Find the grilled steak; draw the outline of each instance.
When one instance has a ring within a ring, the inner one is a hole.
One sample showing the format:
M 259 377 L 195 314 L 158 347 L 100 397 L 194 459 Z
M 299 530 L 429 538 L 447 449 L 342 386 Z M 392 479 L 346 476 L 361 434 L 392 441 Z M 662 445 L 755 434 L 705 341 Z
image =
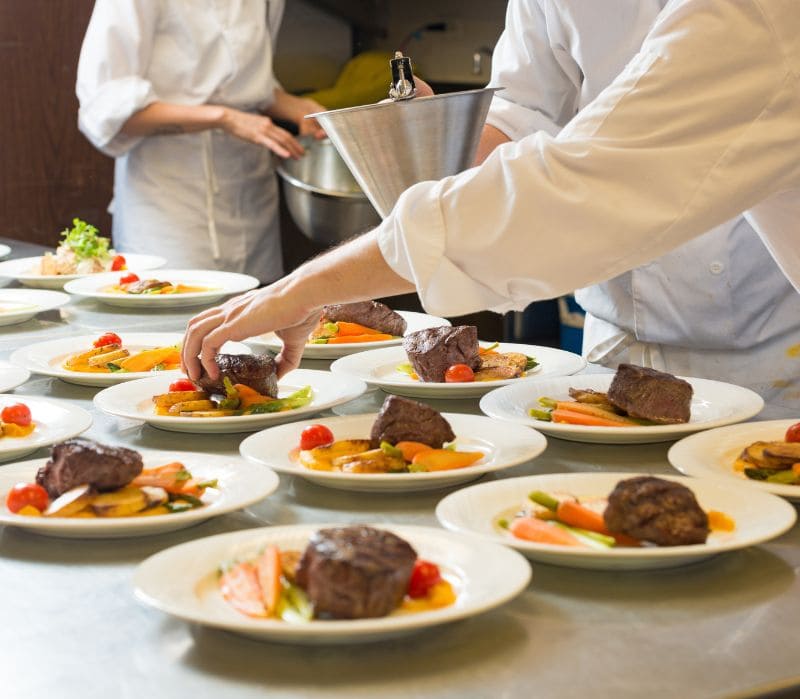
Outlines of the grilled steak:
M 142 294 L 146 292 L 163 288 L 172 285 L 167 281 L 161 281 L 154 279 L 149 279 L 121 285 L 126 292 L 130 294 Z
M 401 336 L 406 332 L 407 322 L 397 313 L 384 304 L 374 301 L 364 301 L 352 303 L 327 305 L 323 307 L 322 323 L 339 321 L 357 323 L 378 331 L 396 336 Z
M 624 534 L 662 546 L 670 546 L 705 543 L 709 532 L 708 517 L 700 507 L 692 491 L 682 484 L 655 477 L 645 476 L 623 480 L 618 483 L 608 499 L 608 505 L 603 515 L 605 524 L 610 532 Z
M 223 380 L 226 375 L 233 384 L 242 383 L 263 395 L 277 398 L 278 392 L 276 368 L 274 360 L 270 356 L 219 354 L 214 358 L 220 371 L 219 378 L 214 382 L 204 371 L 202 376 L 196 382 L 199 387 L 211 393 L 225 393 Z
M 296 581 L 306 592 L 314 607 L 316 618 L 367 618 L 387 615 L 397 607 L 405 595 L 417 554 L 406 541 L 391 533 L 364 526 L 353 526 L 320 530 L 313 535 L 303 554 L 296 572 Z
M 444 382 L 445 372 L 453 364 L 466 364 L 476 372 L 481 364 L 476 326 L 461 326 L 451 327 L 443 326 L 418 331 L 405 336 L 403 345 L 413 369 L 423 382 Z
M 609 401 L 632 417 L 643 418 L 661 424 L 687 423 L 690 418 L 690 407 L 693 390 L 689 383 L 670 374 L 652 369 L 628 364 L 620 364 L 616 374 L 607 392 L 607 396 Z
M 441 448 L 444 443 L 454 440 L 455 435 L 448 421 L 435 410 L 429 406 L 407 398 L 391 395 L 386 398 L 371 430 L 371 447 L 376 448 L 384 441 L 394 444 L 401 441 L 417 441 L 435 448 Z
M 114 490 L 127 484 L 142 471 L 143 463 L 141 455 L 136 451 L 121 447 L 106 446 L 88 439 L 74 438 L 58 444 L 52 448 L 50 460 L 37 472 L 36 482 L 45 488 L 52 499 L 79 485 L 88 484 L 98 491 Z

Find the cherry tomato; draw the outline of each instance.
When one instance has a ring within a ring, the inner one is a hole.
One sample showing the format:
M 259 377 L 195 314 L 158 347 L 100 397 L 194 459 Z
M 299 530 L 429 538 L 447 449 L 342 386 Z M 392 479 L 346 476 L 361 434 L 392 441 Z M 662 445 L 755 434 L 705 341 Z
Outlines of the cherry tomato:
M 470 382 L 474 381 L 474 372 L 468 365 L 462 364 L 454 364 L 447 369 L 445 373 L 445 382 L 451 383 L 462 382 Z
M 25 405 L 21 403 L 16 403 L 3 408 L 0 414 L 0 419 L 6 423 L 12 423 L 24 427 L 31 424 L 32 418 L 30 409 Z
M 785 441 L 790 442 L 800 442 L 800 423 L 795 423 L 797 424 L 792 425 L 787 429 L 785 437 Z
M 119 282 L 120 285 L 124 284 L 128 284 L 140 281 L 140 279 L 138 275 L 132 272 L 127 274 L 120 277 Z
M 431 588 L 442 579 L 439 567 L 435 564 L 421 559 L 416 559 L 409 582 L 407 594 L 412 598 L 419 598 L 427 596 Z
M 24 507 L 28 505 L 33 506 L 41 512 L 45 510 L 49 503 L 49 497 L 47 491 L 40 485 L 33 483 L 18 483 L 9 491 L 6 497 L 6 506 L 9 511 L 13 513 L 17 513 Z
M 112 260 L 111 264 L 110 271 L 118 271 L 122 270 L 127 269 L 126 258 L 122 255 L 116 255 Z
M 301 432 L 300 445 L 301 450 L 309 450 L 321 446 L 328 446 L 334 442 L 334 436 L 331 430 L 327 427 L 320 424 L 307 427 Z
M 111 332 L 107 332 L 100 336 L 93 344 L 94 347 L 97 348 L 113 344 L 117 344 L 121 345 L 122 341 L 120 337 L 115 333 Z
M 193 382 L 188 379 L 179 379 L 169 385 L 169 392 L 176 392 L 197 391 L 197 387 Z

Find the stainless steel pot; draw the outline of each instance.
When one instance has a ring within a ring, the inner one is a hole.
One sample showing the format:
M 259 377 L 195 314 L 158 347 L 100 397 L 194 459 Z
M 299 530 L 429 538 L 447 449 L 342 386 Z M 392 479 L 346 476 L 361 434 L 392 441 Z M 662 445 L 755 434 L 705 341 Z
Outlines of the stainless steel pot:
M 298 160 L 287 159 L 280 162 L 276 170 L 284 183 L 284 193 L 289 211 L 300 230 L 310 239 L 323 245 L 334 245 L 376 226 L 382 220 L 359 186 L 329 139 L 318 140 L 302 139 L 307 153 Z

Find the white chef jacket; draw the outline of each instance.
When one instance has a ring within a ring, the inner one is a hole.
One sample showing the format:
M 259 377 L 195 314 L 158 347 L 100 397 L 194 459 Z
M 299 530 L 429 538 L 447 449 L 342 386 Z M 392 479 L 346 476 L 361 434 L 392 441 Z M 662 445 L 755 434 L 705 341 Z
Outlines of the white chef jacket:
M 800 344 L 800 296 L 786 279 L 745 217 L 740 215 L 654 261 L 608 281 L 576 291 L 576 297 L 587 312 L 583 352 L 593 361 L 615 366 L 624 360 L 675 372 L 760 384 L 761 372 L 754 373 L 752 364 L 769 366 L 765 381 L 772 382 L 783 374 L 788 381 L 800 372 L 800 359 L 784 355 L 780 348 Z M 554 135 L 581 109 L 594 99 L 622 70 L 635 54 L 668 0 L 510 0 L 504 32 L 494 51 L 492 85 L 505 88 L 493 101 L 487 121 L 516 141 L 540 129 Z M 747 361 L 742 359 L 742 350 L 748 353 Z M 759 390 L 775 393 L 759 385 Z
M 426 310 L 441 315 L 458 315 L 488 307 L 501 313 L 611 278 L 650 261 L 744 212 L 795 287 L 800 289 L 800 257 L 796 229 L 800 216 L 800 18 L 795 0 L 671 0 L 638 50 L 616 79 L 554 136 L 541 131 L 495 150 L 483 165 L 437 182 L 420 183 L 406 191 L 376 233 L 386 261 L 402 276 L 415 283 Z M 765 364 L 752 384 L 781 393 L 779 403 L 800 405 L 800 384 L 788 378 L 782 369 L 770 380 L 771 361 Z M 683 361 L 686 375 L 697 375 L 692 362 L 702 363 L 703 351 L 686 349 L 675 363 Z M 798 349 L 788 343 L 773 350 L 774 365 L 794 357 Z M 736 376 L 753 373 L 750 351 L 739 352 Z M 766 307 L 756 322 L 760 327 L 774 310 Z M 718 377 L 735 380 L 730 365 Z M 564 66 L 568 47 L 554 59 Z M 760 295 L 741 302 L 759 303 Z M 689 303 L 700 305 L 706 300 L 698 297 Z
M 113 215 L 113 243 L 121 252 L 144 252 L 166 256 L 169 266 L 184 268 L 208 268 L 251 273 L 266 282 L 279 277 L 282 270 L 278 217 L 278 194 L 271 153 L 262 146 L 246 143 L 219 130 L 129 138 L 119 131 L 130 116 L 155 101 L 190 105 L 217 104 L 255 113 L 271 104 L 277 83 L 272 73 L 272 44 L 283 14 L 284 0 L 97 0 L 82 46 L 76 88 L 80 103 L 79 128 L 99 150 L 116 158 Z

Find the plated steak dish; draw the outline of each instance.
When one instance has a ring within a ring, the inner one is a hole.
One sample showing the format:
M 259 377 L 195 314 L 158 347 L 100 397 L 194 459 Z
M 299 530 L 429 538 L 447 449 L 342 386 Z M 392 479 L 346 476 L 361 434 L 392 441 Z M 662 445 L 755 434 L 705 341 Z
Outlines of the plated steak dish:
M 651 476 L 638 476 L 619 481 L 608 496 L 577 497 L 568 493 L 531 492 L 522 506 L 513 510 L 510 517 L 499 517 L 495 523 L 516 538 L 544 544 L 600 549 L 637 546 L 676 546 L 704 544 L 712 531 L 729 532 L 735 530 L 735 522 L 722 512 L 702 510 L 690 488 L 678 482 Z
M 301 432 L 299 447 L 289 454 L 308 469 L 352 473 L 414 473 L 440 471 L 462 468 L 478 463 L 486 456 L 480 451 L 464 451 L 455 449 L 453 442 L 456 437 L 448 421 L 439 413 L 427 405 L 400 396 L 388 396 L 373 424 L 369 438 L 353 438 L 336 440 L 331 430 L 323 424 L 310 425 Z
M 258 556 L 223 566 L 219 578 L 219 587 L 223 597 L 239 612 L 255 618 L 276 618 L 291 622 L 306 622 L 315 619 L 359 619 L 381 617 L 397 611 L 421 611 L 448 606 L 455 601 L 455 591 L 435 564 L 419 559 L 413 547 L 405 540 L 391 532 L 362 525 L 318 530 L 313 534 L 304 551 L 284 550 L 274 545 L 267 545 Z
M 135 450 L 102 444 L 85 438 L 73 438 L 52 447 L 50 460 L 36 473 L 35 483 L 19 483 L 6 494 L 6 509 L 15 514 L 31 516 L 84 518 L 145 516 L 178 513 L 207 505 L 206 490 L 218 488 L 216 480 L 205 480 L 194 477 L 179 461 L 152 468 L 144 469 L 142 456 Z
M 416 331 L 405 336 L 403 345 L 410 363 L 397 368 L 422 382 L 437 383 L 457 383 L 500 380 L 520 377 L 537 366 L 536 360 L 521 353 L 496 351 L 497 343 L 489 348 L 481 348 L 478 341 L 477 327 L 473 326 L 444 326 Z
M 308 340 L 314 344 L 339 344 L 383 341 L 402 336 L 406 332 L 407 324 L 404 318 L 384 304 L 374 301 L 364 301 L 352 303 L 327 305 L 323 307 L 322 315 L 317 326 Z
M 620 364 L 607 392 L 600 392 L 589 389 L 569 388 L 569 394 L 572 400 L 560 400 L 549 397 L 538 398 L 539 407 L 529 409 L 529 415 L 539 420 L 595 427 L 621 427 L 651 425 L 680 424 L 690 422 L 693 387 L 686 381 L 668 373 L 630 364 Z

